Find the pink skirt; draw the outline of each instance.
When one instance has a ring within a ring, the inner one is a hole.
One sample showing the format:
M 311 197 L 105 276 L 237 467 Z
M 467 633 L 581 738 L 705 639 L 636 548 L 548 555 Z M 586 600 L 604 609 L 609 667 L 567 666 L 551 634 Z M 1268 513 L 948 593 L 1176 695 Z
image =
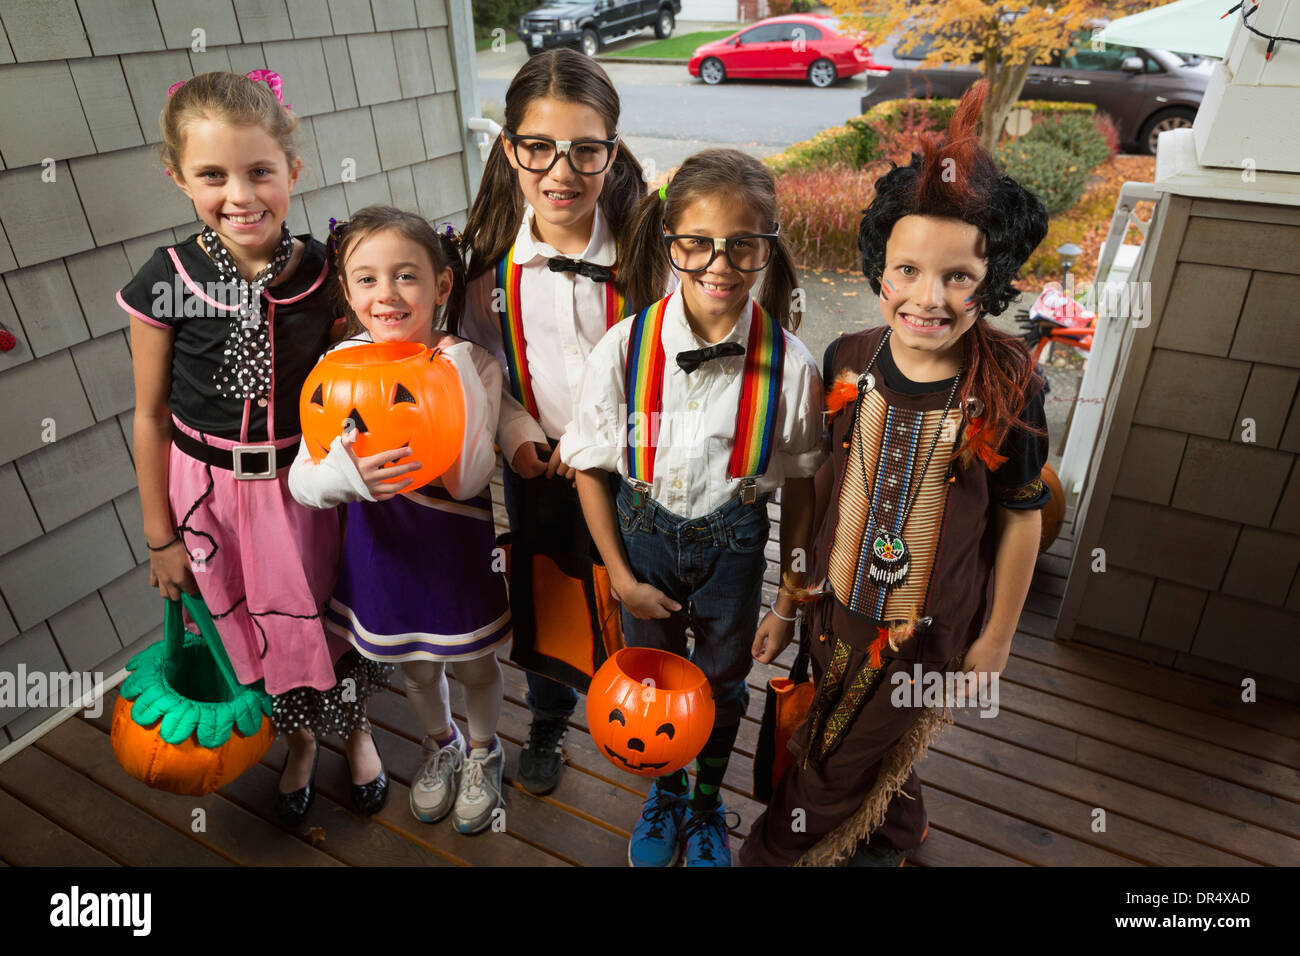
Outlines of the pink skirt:
M 232 471 L 206 465 L 172 446 L 170 450 L 168 488 L 172 517 L 190 555 L 190 566 L 240 682 L 248 685 L 264 678 L 266 691 L 274 696 L 304 686 L 326 691 L 337 683 L 333 663 L 349 649 L 348 643 L 327 633 L 320 617 L 335 584 L 341 539 L 340 517 L 335 509 L 316 511 L 296 503 L 287 487 L 288 467 L 279 470 L 274 480 L 236 480 Z M 207 444 L 229 450 L 238 442 L 206 435 Z M 173 426 L 197 438 L 200 433 L 173 418 Z M 298 444 L 297 437 L 276 441 L 277 448 Z

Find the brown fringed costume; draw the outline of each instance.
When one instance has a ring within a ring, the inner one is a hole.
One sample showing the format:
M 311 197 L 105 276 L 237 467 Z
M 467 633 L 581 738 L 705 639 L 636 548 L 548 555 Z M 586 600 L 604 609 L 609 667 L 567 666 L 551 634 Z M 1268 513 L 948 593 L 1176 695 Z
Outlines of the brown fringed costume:
M 766 813 L 756 821 L 739 855 L 743 865 L 832 865 L 845 861 L 864 840 L 907 850 L 920 844 L 926 818 L 914 765 L 950 716 L 943 708 L 893 706 L 897 672 L 909 681 L 918 662 L 927 670 L 955 670 L 980 631 L 990 605 L 990 575 L 998 543 L 994 507 L 1043 508 L 1050 496 L 1038 476 L 1047 454 L 1041 376 L 1033 376 L 1022 419 L 1044 435 L 1013 429 L 999 450 L 1008 460 L 992 472 L 979 457 L 951 460 L 955 442 L 971 424 L 958 404 L 943 415 L 953 381 L 913 384 L 897 370 L 886 341 L 873 368 L 873 382 L 830 425 L 834 491 L 815 540 L 809 580 L 826 580 L 825 594 L 808 612 L 815 697 L 808 717 L 790 745 L 797 757 L 778 785 Z M 910 556 L 910 569 L 903 583 L 887 593 L 868 574 L 875 532 L 903 508 L 920 477 L 920 490 L 901 530 Z M 825 382 L 834 382 L 846 370 L 860 378 L 888 329 L 881 327 L 839 338 L 827 352 Z M 928 468 L 921 471 L 937 430 L 941 432 Z

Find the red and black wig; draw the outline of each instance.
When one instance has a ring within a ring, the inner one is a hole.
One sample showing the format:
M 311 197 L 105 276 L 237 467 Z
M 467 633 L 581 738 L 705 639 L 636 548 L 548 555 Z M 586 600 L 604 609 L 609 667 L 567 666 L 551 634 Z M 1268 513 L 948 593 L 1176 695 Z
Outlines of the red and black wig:
M 896 221 L 909 214 L 957 219 L 978 227 L 984 239 L 988 271 L 973 298 L 981 313 L 965 338 L 964 375 L 959 398 L 979 397 L 985 412 L 972 422 L 956 455 L 976 454 L 993 469 L 1006 460 L 996 452 L 1013 426 L 1029 427 L 1021 419 L 1035 365 L 1020 339 L 990 326 L 983 315 L 1002 313 L 1019 293 L 1012 280 L 1048 231 L 1048 214 L 1036 195 L 999 171 L 993 158 L 979 144 L 975 130 L 988 86 L 983 79 L 966 91 L 945 134 L 931 133 L 923 138 L 921 153 L 913 153 L 909 165 L 893 167 L 877 181 L 875 198 L 863 214 L 857 241 L 864 273 L 875 293 L 880 294 L 887 242 Z

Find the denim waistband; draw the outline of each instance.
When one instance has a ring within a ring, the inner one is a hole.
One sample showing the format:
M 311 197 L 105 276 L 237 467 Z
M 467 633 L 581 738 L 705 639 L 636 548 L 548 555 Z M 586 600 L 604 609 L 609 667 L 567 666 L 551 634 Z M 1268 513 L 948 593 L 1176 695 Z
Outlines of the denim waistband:
M 758 511 L 765 516 L 769 494 L 760 494 L 753 503 L 743 504 L 738 493 L 725 504 L 707 515 L 695 518 L 685 518 L 664 507 L 648 495 L 640 509 L 641 515 L 639 525 L 642 529 L 667 534 L 683 541 L 706 539 L 720 546 L 726 542 L 726 530 Z M 635 515 L 638 509 L 634 502 L 634 489 L 625 478 L 620 483 L 616 499 L 624 509 Z

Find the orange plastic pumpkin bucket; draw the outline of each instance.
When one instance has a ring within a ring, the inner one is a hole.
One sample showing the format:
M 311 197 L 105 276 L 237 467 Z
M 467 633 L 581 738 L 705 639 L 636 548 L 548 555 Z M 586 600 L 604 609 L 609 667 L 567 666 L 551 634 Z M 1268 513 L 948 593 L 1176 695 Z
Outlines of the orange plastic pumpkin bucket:
M 648 648 L 623 648 L 606 661 L 593 676 L 587 695 L 586 709 L 589 731 L 602 754 L 620 769 L 641 776 L 659 776 L 681 769 L 700 753 L 712 732 L 715 714 L 712 690 L 703 671 L 686 659 L 666 651 Z
M 353 449 L 360 458 L 407 445 L 423 467 L 394 481 L 412 478 L 411 489 L 423 487 L 444 473 L 459 456 L 463 439 L 466 415 L 460 379 L 451 360 L 444 353 L 410 341 L 352 346 L 327 353 L 307 377 L 300 396 L 300 427 L 313 461 L 323 460 L 334 438 L 342 434 L 345 420 L 352 420 L 359 432 Z

